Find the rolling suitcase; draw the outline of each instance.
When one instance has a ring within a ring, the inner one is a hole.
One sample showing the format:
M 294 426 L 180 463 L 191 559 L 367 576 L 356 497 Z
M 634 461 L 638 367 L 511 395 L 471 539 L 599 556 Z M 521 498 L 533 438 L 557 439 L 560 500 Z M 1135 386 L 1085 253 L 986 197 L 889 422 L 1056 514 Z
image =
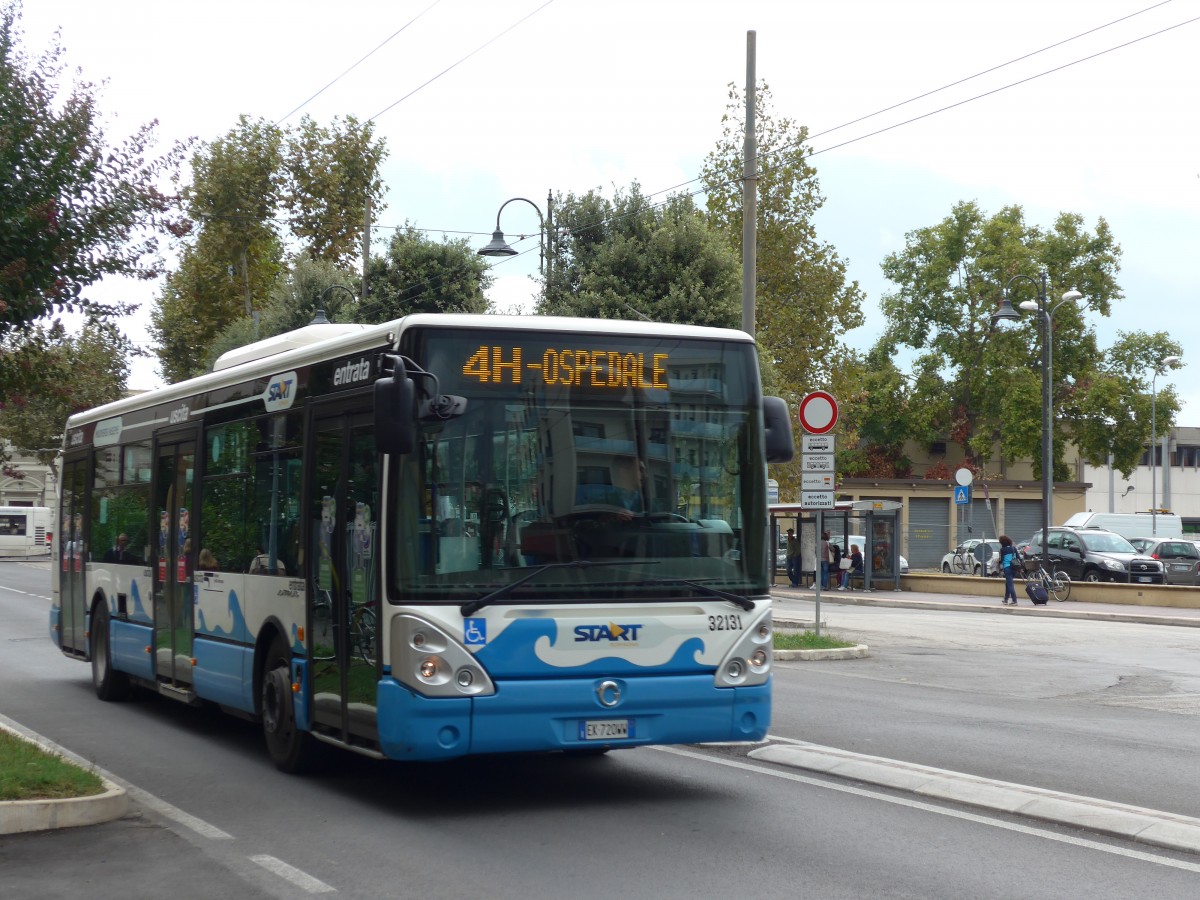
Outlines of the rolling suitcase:
M 1043 585 L 1036 583 L 1027 583 L 1025 589 L 1027 594 L 1034 605 L 1046 605 L 1048 601 L 1048 593 Z

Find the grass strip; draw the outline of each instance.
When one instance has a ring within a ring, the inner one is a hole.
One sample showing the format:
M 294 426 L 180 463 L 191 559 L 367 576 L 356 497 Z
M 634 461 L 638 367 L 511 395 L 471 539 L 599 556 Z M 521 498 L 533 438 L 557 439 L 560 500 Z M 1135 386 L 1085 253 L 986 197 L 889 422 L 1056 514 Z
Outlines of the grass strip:
M 848 642 L 836 637 L 823 634 L 819 636 L 812 631 L 797 632 L 775 630 L 773 648 L 781 650 L 830 649 L 847 648 L 856 646 L 855 642 Z
M 95 795 L 103 792 L 105 787 L 100 777 L 57 755 L 43 750 L 23 737 L 0 728 L 0 801 L 63 799 Z

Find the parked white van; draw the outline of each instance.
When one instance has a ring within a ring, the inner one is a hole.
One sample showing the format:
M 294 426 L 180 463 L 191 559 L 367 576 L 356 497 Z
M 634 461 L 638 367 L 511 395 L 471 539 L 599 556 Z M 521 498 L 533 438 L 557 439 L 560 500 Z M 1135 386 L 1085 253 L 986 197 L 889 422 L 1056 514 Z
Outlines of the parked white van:
M 1128 539 L 1151 536 L 1153 526 L 1154 537 L 1176 538 L 1184 536 L 1181 517 L 1175 514 L 1160 513 L 1154 516 L 1149 513 L 1121 514 L 1109 513 L 1081 512 L 1071 516 L 1064 522 L 1064 526 L 1078 528 L 1082 527 L 1101 528 L 1114 532 Z

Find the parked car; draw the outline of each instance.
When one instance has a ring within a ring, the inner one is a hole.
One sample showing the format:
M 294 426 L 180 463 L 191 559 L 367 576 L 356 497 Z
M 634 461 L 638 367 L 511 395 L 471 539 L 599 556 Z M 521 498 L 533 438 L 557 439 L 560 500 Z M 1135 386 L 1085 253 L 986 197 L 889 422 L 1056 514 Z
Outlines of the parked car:
M 987 576 L 999 575 L 1000 542 L 996 539 L 971 539 L 963 542 L 957 549 L 943 556 L 940 566 L 942 572 L 948 574 L 964 574 L 969 573 L 978 576 L 984 567 L 975 556 L 976 548 L 981 544 L 987 545 L 992 550 L 987 562 Z
M 1159 538 L 1143 537 L 1134 537 L 1128 539 L 1132 546 L 1140 553 L 1146 553 L 1147 549 L 1158 542 Z
M 1093 528 L 1074 528 L 1061 526 L 1050 528 L 1046 544 L 1053 568 L 1062 570 L 1073 580 L 1092 582 L 1107 581 L 1112 582 L 1161 584 L 1165 582 L 1165 570 L 1162 561 L 1139 553 L 1129 541 L 1114 532 Z M 1027 557 L 1043 556 L 1042 531 L 1034 533 L 1027 551 Z
M 1166 584 L 1190 585 L 1200 584 L 1200 550 L 1194 542 L 1181 538 L 1159 538 L 1150 540 L 1144 547 L 1140 548 L 1143 553 L 1161 561 L 1165 568 Z

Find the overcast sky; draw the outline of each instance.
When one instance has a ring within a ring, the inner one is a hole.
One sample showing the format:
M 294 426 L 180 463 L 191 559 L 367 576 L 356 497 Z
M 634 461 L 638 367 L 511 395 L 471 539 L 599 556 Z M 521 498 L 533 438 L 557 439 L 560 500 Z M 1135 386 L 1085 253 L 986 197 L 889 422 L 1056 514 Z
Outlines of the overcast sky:
M 504 4 L 479 0 L 339 0 L 215 0 L 186 4 L 147 0 L 25 0 L 25 49 L 36 56 L 59 27 L 68 63 L 104 86 L 100 98 L 114 140 L 157 118 L 163 149 L 176 138 L 215 139 L 231 129 L 240 113 L 294 125 L 304 113 L 325 124 L 335 115 L 374 119 L 391 152 L 383 173 L 388 192 L 379 226 L 414 225 L 486 242 L 504 200 L 526 196 L 544 210 L 547 191 L 611 190 L 639 181 L 645 193 L 695 188 L 702 160 L 719 139 L 728 83 L 745 86 L 747 30 L 756 31 L 758 77 L 771 85 L 775 113 L 808 126 L 825 205 L 818 219 L 819 238 L 834 245 L 867 295 L 867 324 L 849 333 L 850 344 L 865 350 L 882 330 L 877 298 L 891 287 L 880 274 L 880 260 L 903 247 L 906 232 L 940 222 L 959 200 L 977 200 L 987 214 L 1020 203 L 1030 223 L 1049 227 L 1060 210 L 1082 214 L 1090 230 L 1104 216 L 1124 252 L 1119 280 L 1126 296 L 1108 319 L 1092 316 L 1104 347 L 1122 330 L 1168 330 L 1183 343 L 1186 367 L 1158 383 L 1176 383 L 1186 403 L 1180 424 L 1200 426 L 1200 276 L 1200 161 L 1197 106 L 1200 0 L 1094 0 L 1086 4 L 1036 0 L 849 0 L 820 4 L 780 0 L 604 0 L 512 0 Z M 499 264 L 493 301 L 528 306 L 537 251 Z M 538 232 L 537 214 L 527 204 L 507 206 L 501 226 L 508 235 Z M 154 287 L 122 284 L 106 288 L 149 306 Z M 153 364 L 136 365 L 132 387 L 161 384 Z M 144 313 L 129 323 L 130 338 L 148 343 Z

